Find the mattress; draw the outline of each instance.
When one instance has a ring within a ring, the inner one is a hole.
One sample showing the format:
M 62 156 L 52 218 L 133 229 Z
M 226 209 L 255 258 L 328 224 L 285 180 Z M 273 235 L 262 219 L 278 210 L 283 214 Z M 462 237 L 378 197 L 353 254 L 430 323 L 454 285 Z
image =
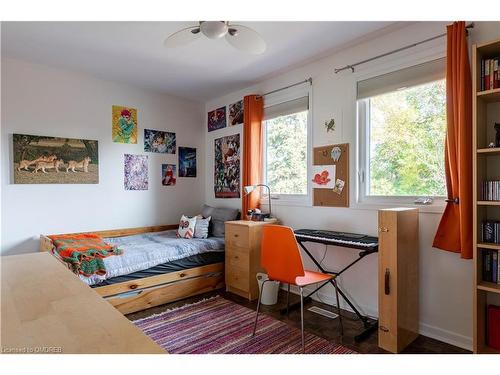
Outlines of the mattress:
M 110 256 L 103 259 L 106 270 L 106 275 L 93 275 L 89 277 L 80 275 L 80 278 L 89 285 L 94 285 L 115 277 L 131 274 L 135 272 L 149 269 L 156 266 L 201 254 L 213 252 L 224 252 L 224 238 L 212 237 L 205 239 L 185 239 L 177 238 L 175 229 L 161 232 L 146 233 L 129 236 L 108 238 L 104 238 L 105 242 L 113 244 L 123 250 L 123 254 L 115 256 Z
M 188 257 L 158 265 L 145 270 L 138 271 L 133 273 L 104 280 L 97 284 L 92 285 L 91 288 L 115 284 L 128 281 L 140 279 L 147 277 L 160 275 L 182 270 L 203 266 L 211 264 L 224 262 L 225 258 L 224 252 L 217 251 L 215 252 L 208 252 Z

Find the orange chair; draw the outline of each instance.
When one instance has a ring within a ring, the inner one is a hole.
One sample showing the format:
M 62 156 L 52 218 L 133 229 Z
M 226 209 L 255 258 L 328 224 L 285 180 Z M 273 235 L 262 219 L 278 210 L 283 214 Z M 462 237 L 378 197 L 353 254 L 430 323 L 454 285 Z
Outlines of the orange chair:
M 277 281 L 288 284 L 287 307 L 288 312 L 290 285 L 298 286 L 300 291 L 302 348 L 305 353 L 304 325 L 303 318 L 303 288 L 311 284 L 328 282 L 332 280 L 334 284 L 336 294 L 340 333 L 342 335 L 343 330 L 340 309 L 339 298 L 335 276 L 318 272 L 304 270 L 300 251 L 293 230 L 289 227 L 277 225 L 267 225 L 262 228 L 261 255 L 261 263 L 268 273 L 269 280 L 264 281 L 259 292 L 259 296 L 253 334 L 254 337 L 256 331 L 260 306 L 262 290 L 267 281 Z

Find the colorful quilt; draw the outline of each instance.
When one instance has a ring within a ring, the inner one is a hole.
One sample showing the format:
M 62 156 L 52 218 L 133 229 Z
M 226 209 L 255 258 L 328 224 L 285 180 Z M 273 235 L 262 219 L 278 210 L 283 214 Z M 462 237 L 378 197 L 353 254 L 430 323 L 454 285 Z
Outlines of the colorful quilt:
M 54 252 L 65 262 L 69 264 L 74 273 L 88 277 L 92 275 L 105 275 L 107 271 L 103 259 L 112 255 L 119 255 L 123 252 L 116 246 L 105 243 L 101 237 L 95 234 L 79 234 L 75 235 L 57 235 L 49 236 L 55 247 Z

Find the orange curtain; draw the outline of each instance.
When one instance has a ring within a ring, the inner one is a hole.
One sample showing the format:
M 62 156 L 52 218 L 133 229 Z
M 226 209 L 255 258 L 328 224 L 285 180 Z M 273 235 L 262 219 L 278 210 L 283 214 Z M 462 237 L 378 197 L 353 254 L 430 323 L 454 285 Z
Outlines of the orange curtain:
M 254 185 L 262 183 L 262 131 L 261 131 L 263 116 L 263 100 L 262 96 L 252 95 L 244 96 L 244 114 L 243 137 L 244 142 L 243 153 L 243 161 L 242 186 Z M 260 189 L 257 189 L 249 195 L 244 195 L 242 199 L 242 218 L 246 217 L 248 209 L 260 207 Z
M 463 259 L 472 259 L 472 238 L 473 234 L 472 211 L 472 103 L 471 74 L 469 64 L 465 22 L 454 22 L 447 27 L 447 69 L 446 73 L 447 117 L 447 131 L 445 149 L 445 167 L 448 197 L 448 202 L 434 239 L 433 246 L 448 251 L 459 253 Z

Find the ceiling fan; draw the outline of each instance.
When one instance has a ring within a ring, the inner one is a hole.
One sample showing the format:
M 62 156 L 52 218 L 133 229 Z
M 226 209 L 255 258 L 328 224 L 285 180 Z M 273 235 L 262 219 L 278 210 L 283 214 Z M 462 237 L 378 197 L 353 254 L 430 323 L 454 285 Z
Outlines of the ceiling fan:
M 164 45 L 169 48 L 173 48 L 189 44 L 203 35 L 210 39 L 219 39 L 224 37 L 228 43 L 239 50 L 253 54 L 262 54 L 266 48 L 266 44 L 263 38 L 254 30 L 246 26 L 235 24 L 229 24 L 229 21 L 199 21 L 198 25 L 189 27 L 176 32 L 171 35 L 165 40 Z

